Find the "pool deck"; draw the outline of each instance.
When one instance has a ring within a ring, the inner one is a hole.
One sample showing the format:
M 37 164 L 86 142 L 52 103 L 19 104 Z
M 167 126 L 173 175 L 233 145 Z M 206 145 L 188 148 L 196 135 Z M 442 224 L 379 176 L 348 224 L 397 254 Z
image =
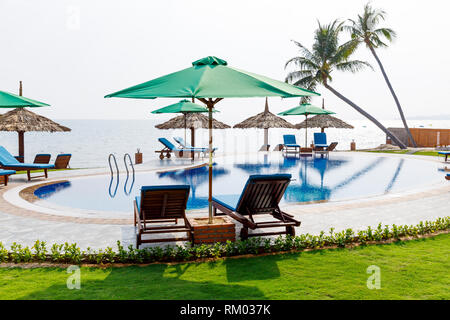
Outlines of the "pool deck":
M 110 246 L 115 248 L 117 240 L 121 241 L 123 245 L 135 244 L 135 232 L 130 208 L 130 219 L 107 219 L 84 217 L 67 213 L 55 214 L 55 210 L 46 212 L 49 209 L 37 210 L 31 204 L 27 205 L 19 201 L 17 190 L 37 184 L 69 178 L 95 175 L 109 173 L 109 168 L 102 168 L 49 172 L 49 179 L 37 179 L 30 182 L 26 182 L 26 175 L 14 175 L 7 187 L 0 186 L 0 241 L 5 245 L 9 246 L 14 242 L 30 246 L 38 239 L 50 244 L 54 243 L 75 242 L 83 249 L 87 248 L 98 249 Z M 425 220 L 431 220 L 448 215 L 448 206 L 450 198 L 450 182 L 443 179 L 446 174 L 442 173 L 442 183 L 438 183 L 419 189 L 368 198 L 320 203 L 287 205 L 282 207 L 283 210 L 292 214 L 303 223 L 296 231 L 297 234 L 305 233 L 318 234 L 322 231 L 328 231 L 333 227 L 336 232 L 350 227 L 356 231 L 370 226 L 375 227 L 380 223 L 384 224 L 415 224 Z M 136 171 L 155 171 L 172 170 L 204 164 L 208 159 L 194 162 L 172 159 L 175 161 L 165 160 L 163 167 L 159 161 L 153 161 L 136 166 Z M 441 163 L 443 168 L 446 164 L 434 157 L 423 156 L 388 154 L 382 154 L 388 157 L 402 157 L 406 159 L 417 159 Z M 189 217 L 207 217 L 207 211 L 190 211 Z M 236 222 L 236 228 L 239 233 L 240 224 Z

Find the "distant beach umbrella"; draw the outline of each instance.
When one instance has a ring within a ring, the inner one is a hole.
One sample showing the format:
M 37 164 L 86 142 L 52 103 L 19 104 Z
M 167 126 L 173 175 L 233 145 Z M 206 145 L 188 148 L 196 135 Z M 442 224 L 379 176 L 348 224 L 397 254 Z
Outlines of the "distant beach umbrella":
M 187 114 L 196 113 L 202 113 L 202 112 L 206 113 L 210 111 L 207 108 L 201 105 L 196 104 L 185 99 L 174 104 L 152 111 L 153 114 L 172 113 L 182 113 L 184 116 L 184 124 L 185 134 L 184 139 L 186 142 L 186 129 L 188 128 L 187 123 Z M 188 127 L 191 128 L 191 144 L 194 148 L 195 144 L 194 129 L 196 129 L 192 127 Z
M 0 118 L 0 131 L 14 131 L 18 132 L 19 138 L 19 156 L 24 158 L 24 133 L 29 131 L 52 132 L 64 132 L 71 131 L 71 129 L 61 125 L 45 117 L 36 114 L 24 108 L 17 108 L 4 114 Z
M 300 123 L 295 125 L 295 128 L 299 129 L 308 127 L 309 128 L 320 128 L 323 133 L 325 128 L 332 128 L 349 129 L 353 129 L 353 126 L 339 119 L 328 114 L 319 114 L 309 119 L 308 121 L 304 121 Z M 322 100 L 322 109 L 324 109 L 324 100 Z
M 309 128 L 321 128 L 323 133 L 325 128 L 336 128 L 347 129 L 351 129 L 355 128 L 351 125 L 347 123 L 342 120 L 332 116 L 324 114 L 320 115 L 317 115 L 311 118 L 307 121 L 304 121 L 300 123 L 295 125 L 295 128 L 299 129 L 308 127 Z
M 305 117 L 306 126 L 305 135 L 305 147 L 307 147 L 307 131 L 308 115 L 330 114 L 334 114 L 334 112 L 323 109 L 312 105 L 308 103 L 305 103 L 285 111 L 278 113 L 278 115 L 284 115 L 282 116 L 293 115 L 304 115 Z
M 216 104 L 225 98 L 250 97 L 262 97 L 275 96 L 287 98 L 291 97 L 316 96 L 320 94 L 280 81 L 238 69 L 229 67 L 227 61 L 213 56 L 209 56 L 193 62 L 191 67 L 149 81 L 111 94 L 104 97 L 116 97 L 146 99 L 151 99 L 161 97 L 176 98 L 196 98 L 205 104 L 209 111 L 209 148 L 210 152 L 209 161 L 209 223 L 213 222 L 212 207 L 212 158 L 213 142 L 212 133 L 213 119 L 212 112 Z
M 23 108 L 28 107 L 39 107 L 50 106 L 48 104 L 27 98 L 22 96 L 22 80 L 19 83 L 19 95 L 14 94 L 2 91 L 0 91 L 0 108 L 17 108 L 0 116 L 0 131 L 14 131 L 18 132 L 19 148 L 19 157 L 24 160 L 24 133 L 27 131 L 47 131 L 51 132 L 60 131 L 70 131 L 70 129 L 62 126 L 45 117 L 37 115 Z
M 286 128 L 293 129 L 294 127 L 292 124 L 282 118 L 277 116 L 269 111 L 268 98 L 266 97 L 265 103 L 265 107 L 264 111 L 241 122 L 233 126 L 233 128 L 239 128 L 243 129 L 252 128 L 257 128 L 264 129 L 264 145 L 259 149 L 261 150 L 268 151 L 269 147 L 268 142 L 268 128 Z

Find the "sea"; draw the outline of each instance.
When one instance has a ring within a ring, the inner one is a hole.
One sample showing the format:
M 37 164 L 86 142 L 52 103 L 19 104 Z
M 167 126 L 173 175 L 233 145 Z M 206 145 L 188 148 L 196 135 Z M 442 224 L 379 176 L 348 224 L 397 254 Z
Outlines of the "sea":
M 143 153 L 144 162 L 158 160 L 158 155 L 154 150 L 161 150 L 163 146 L 158 140 L 159 137 L 166 137 L 173 142 L 172 138 L 177 136 L 186 137 L 190 142 L 190 131 L 182 129 L 160 130 L 153 127 L 162 120 L 154 119 L 150 120 L 55 120 L 59 123 L 72 129 L 71 132 L 58 133 L 30 132 L 25 133 L 25 162 L 32 162 L 36 153 L 48 153 L 52 155 L 52 163 L 58 153 L 69 153 L 73 155 L 70 164 L 71 168 L 85 168 L 104 167 L 108 166 L 108 155 L 113 154 L 122 159 L 124 154 L 129 153 L 134 160 L 134 153 L 138 150 Z M 328 142 L 338 142 L 337 150 L 349 150 L 352 140 L 356 143 L 357 149 L 374 148 L 386 142 L 386 135 L 368 120 L 343 120 L 354 126 L 354 129 L 326 129 Z M 253 152 L 257 151 L 264 144 L 264 131 L 260 129 L 219 129 L 213 131 L 213 145 L 218 148 L 218 152 L 232 153 Z M 271 149 L 282 142 L 282 134 L 295 134 L 298 144 L 305 146 L 305 129 L 269 129 L 269 142 Z M 17 132 L 0 132 L 0 143 L 15 156 L 18 152 L 18 143 Z M 411 120 L 408 125 L 412 128 L 417 127 L 450 129 L 450 120 Z M 208 146 L 208 129 L 197 129 L 195 133 L 196 146 Z M 402 127 L 401 120 L 381 120 L 386 127 Z M 319 133 L 320 129 L 310 128 L 307 134 L 308 145 L 312 142 L 314 131 Z

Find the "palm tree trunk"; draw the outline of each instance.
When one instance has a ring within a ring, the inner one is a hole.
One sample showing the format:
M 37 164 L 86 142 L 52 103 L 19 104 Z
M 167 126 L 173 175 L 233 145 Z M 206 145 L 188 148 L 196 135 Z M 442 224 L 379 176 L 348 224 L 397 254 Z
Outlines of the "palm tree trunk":
M 378 64 L 382 73 L 386 83 L 393 97 L 396 104 L 402 120 L 404 127 L 406 130 L 408 135 L 411 142 L 414 147 L 417 147 L 416 143 L 411 133 L 406 121 L 402 108 L 398 99 L 394 91 L 389 79 L 381 62 L 375 51 L 375 49 L 371 46 L 369 46 L 369 50 L 370 49 Z
M 332 87 L 326 83 L 323 85 L 335 95 L 342 100 L 352 107 L 364 116 L 371 121 L 378 127 L 388 136 L 402 149 L 406 149 L 406 147 L 404 143 L 400 141 L 397 137 L 386 128 L 376 119 L 368 113 L 354 103 L 350 100 L 341 94 Z

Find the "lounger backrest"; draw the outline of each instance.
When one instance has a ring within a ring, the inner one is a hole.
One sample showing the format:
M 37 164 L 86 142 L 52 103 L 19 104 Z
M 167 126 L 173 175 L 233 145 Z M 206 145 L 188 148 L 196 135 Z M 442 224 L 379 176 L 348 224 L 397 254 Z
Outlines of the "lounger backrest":
M 171 150 L 177 150 L 177 149 L 170 141 L 165 138 L 159 138 L 158 140 L 165 146 Z
M 250 212 L 253 214 L 266 213 L 274 210 L 278 205 L 291 179 L 291 174 L 274 174 L 272 175 L 251 175 L 248 180 L 244 188 L 236 208 L 236 211 L 241 214 L 246 215 Z
M 314 133 L 314 144 L 324 145 L 328 144 L 327 143 L 326 133 L 322 132 L 318 133 Z
M 333 151 L 336 147 L 338 143 L 339 142 L 332 142 L 327 149 L 327 151 Z
M 68 168 L 68 165 L 71 158 L 71 154 L 59 154 L 56 159 L 55 162 L 54 167 L 55 165 L 55 169 L 63 169 Z
M 297 144 L 296 141 L 295 135 L 283 135 L 284 143 L 285 144 Z
M 48 164 L 50 161 L 51 155 L 49 154 L 36 154 L 33 163 L 36 164 Z
M 3 165 L 20 164 L 20 162 L 13 156 L 2 146 L 0 146 L 0 163 Z
M 184 218 L 187 202 L 189 196 L 190 186 L 188 185 L 172 185 L 170 186 L 143 186 L 141 189 L 141 195 L 140 214 L 141 218 L 146 220 L 166 218 Z
M 180 137 L 174 137 L 173 139 L 183 148 L 187 147 L 186 146 L 184 139 Z

